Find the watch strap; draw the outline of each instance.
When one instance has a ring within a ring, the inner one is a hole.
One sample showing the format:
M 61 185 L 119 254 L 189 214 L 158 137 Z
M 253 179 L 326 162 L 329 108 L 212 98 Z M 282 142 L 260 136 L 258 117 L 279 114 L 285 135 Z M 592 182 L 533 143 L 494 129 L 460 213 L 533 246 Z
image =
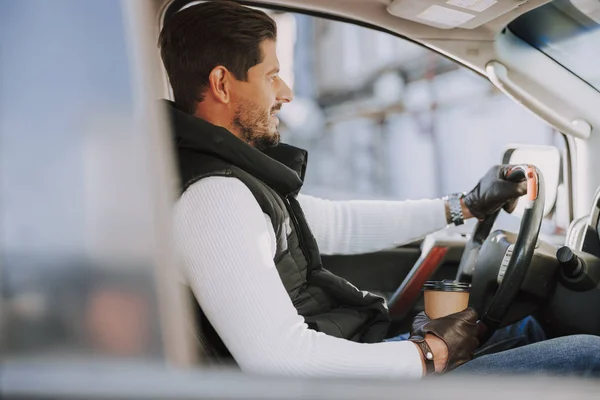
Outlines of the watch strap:
M 444 198 L 448 207 L 449 213 L 449 222 L 450 222 L 457 226 L 464 224 L 464 215 L 462 211 L 461 199 L 464 197 L 464 193 L 456 193 L 449 195 Z
M 425 364 L 426 375 L 431 375 L 435 373 L 434 355 L 430 347 L 424 339 L 417 340 L 411 339 L 412 342 L 415 343 L 421 352 L 422 353 Z

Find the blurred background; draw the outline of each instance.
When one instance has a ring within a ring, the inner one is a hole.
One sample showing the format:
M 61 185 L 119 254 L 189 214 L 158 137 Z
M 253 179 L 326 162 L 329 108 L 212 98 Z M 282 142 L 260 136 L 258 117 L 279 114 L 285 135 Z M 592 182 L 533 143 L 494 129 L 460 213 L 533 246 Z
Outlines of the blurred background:
M 555 133 L 544 123 L 495 90 L 488 81 L 421 46 L 386 33 L 347 23 L 288 13 L 275 14 L 279 30 L 278 44 L 280 61 L 284 67 L 282 76 L 295 90 L 295 100 L 283 109 L 282 119 L 288 128 L 286 140 L 309 150 L 311 156 L 305 188 L 314 193 L 343 198 L 353 197 L 404 198 L 437 197 L 451 192 L 469 190 L 490 166 L 499 162 L 509 142 L 554 145 Z
M 180 348 L 186 346 L 180 320 L 173 324 L 171 320 L 185 312 L 175 294 L 177 273 L 164 274 L 161 266 L 170 265 L 170 211 L 174 194 L 166 177 L 172 174 L 169 148 L 162 127 L 147 100 L 160 97 L 150 76 L 155 67 L 147 61 L 150 48 L 152 19 L 141 2 L 116 0 L 90 1 L 0 1 L 0 361 L 42 360 L 60 356 L 62 361 L 88 359 L 163 360 L 170 353 L 169 336 L 172 332 Z M 171 311 L 159 316 L 160 307 L 171 307 Z M 171 327 L 164 334 L 164 323 Z

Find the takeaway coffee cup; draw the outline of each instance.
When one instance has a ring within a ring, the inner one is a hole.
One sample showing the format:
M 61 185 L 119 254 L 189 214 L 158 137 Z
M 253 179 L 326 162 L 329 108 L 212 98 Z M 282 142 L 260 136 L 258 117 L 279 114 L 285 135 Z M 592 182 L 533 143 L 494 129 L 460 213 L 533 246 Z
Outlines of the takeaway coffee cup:
M 471 284 L 448 280 L 442 281 L 429 281 L 425 283 L 423 287 L 425 304 L 425 312 L 429 318 L 433 319 L 440 318 L 458 312 L 465 310 L 468 306 Z

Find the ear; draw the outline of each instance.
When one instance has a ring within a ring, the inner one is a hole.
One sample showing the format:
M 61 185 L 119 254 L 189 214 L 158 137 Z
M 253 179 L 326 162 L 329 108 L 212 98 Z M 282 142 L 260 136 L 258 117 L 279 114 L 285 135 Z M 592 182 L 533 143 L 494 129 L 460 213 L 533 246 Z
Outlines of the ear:
M 220 66 L 216 66 L 211 72 L 209 76 L 209 85 L 208 89 L 217 101 L 224 103 L 229 103 L 230 99 L 230 76 L 229 72 L 226 67 Z

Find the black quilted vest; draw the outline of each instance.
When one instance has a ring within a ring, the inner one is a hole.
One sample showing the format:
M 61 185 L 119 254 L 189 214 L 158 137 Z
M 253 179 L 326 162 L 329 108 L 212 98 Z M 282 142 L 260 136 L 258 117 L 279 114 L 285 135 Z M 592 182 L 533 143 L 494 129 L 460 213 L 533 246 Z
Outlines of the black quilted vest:
M 249 188 L 264 213 L 270 217 L 277 240 L 276 253 L 274 261 L 284 286 L 299 314 L 303 316 L 309 328 L 333 336 L 358 342 L 371 343 L 383 341 L 390 323 L 389 311 L 382 298 L 358 289 L 344 279 L 333 274 L 323 268 L 317 244 L 310 230 L 296 196 L 302 186 L 306 163 L 307 153 L 303 150 L 283 144 L 262 152 L 242 141 L 227 130 L 180 111 L 169 101 L 167 109 L 176 143 L 177 157 L 182 194 L 191 185 L 203 178 L 211 176 L 222 176 L 240 180 Z M 211 343 L 225 353 L 222 343 Z M 213 342 L 219 338 L 215 335 Z

